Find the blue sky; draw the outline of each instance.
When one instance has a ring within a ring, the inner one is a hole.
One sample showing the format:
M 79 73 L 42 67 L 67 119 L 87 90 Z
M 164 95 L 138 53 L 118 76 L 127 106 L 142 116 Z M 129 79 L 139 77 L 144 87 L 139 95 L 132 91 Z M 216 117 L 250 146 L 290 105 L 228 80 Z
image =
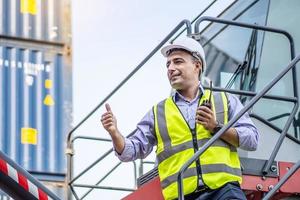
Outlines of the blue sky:
M 163 1 L 155 0 L 150 1 L 128 0 L 124 1 L 108 0 L 90 0 L 80 1 L 72 1 L 73 53 L 73 88 L 74 124 L 78 123 L 89 112 L 136 67 L 143 58 L 183 19 L 191 20 L 201 12 L 211 1 L 207 0 L 192 0 L 188 1 L 170 0 Z M 118 120 L 118 125 L 123 135 L 127 135 L 135 128 L 136 124 L 154 104 L 169 95 L 171 89 L 166 76 L 165 60 L 161 54 L 157 53 L 128 83 L 108 101 Z M 84 168 L 111 147 L 111 144 L 95 142 L 76 142 L 75 147 L 75 174 Z M 132 163 L 128 163 L 123 165 L 106 181 L 102 185 L 110 186 L 133 187 Z M 100 123 L 100 117 L 104 110 L 104 106 L 74 134 L 109 138 Z M 95 184 L 118 160 L 112 155 L 99 164 L 83 178 L 77 183 Z M 108 199 L 112 200 L 124 197 L 127 193 L 99 190 L 92 193 L 85 199 Z M 213 7 L 206 15 L 214 16 L 232 1 L 224 0 Z M 153 154 L 147 159 L 154 160 Z M 77 190 L 81 194 L 82 190 Z

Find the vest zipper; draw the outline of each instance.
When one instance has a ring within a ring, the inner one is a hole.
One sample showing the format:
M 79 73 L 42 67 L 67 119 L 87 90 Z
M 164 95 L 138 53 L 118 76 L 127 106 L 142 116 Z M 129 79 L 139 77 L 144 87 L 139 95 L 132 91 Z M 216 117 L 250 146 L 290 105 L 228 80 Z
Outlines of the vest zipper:
M 195 154 L 198 151 L 199 147 L 198 148 L 197 138 L 196 125 L 194 129 L 190 129 L 191 131 L 193 140 L 194 152 Z M 198 186 L 196 187 L 199 187 L 199 181 L 200 177 L 203 183 L 203 181 L 201 175 L 202 174 L 201 169 L 200 162 L 199 158 L 194 162 L 196 162 L 196 166 L 198 177 L 197 181 L 198 185 L 197 183 Z
M 197 132 L 196 130 L 197 124 L 195 120 L 195 127 L 196 128 L 192 129 L 179 108 L 173 99 L 172 97 L 172 100 L 174 104 L 177 108 L 181 115 L 184 120 L 189 128 L 190 132 L 191 132 L 193 145 L 194 149 L 194 153 L 196 153 L 199 149 L 197 139 Z M 195 161 L 196 163 L 197 178 L 197 190 L 199 186 L 199 179 L 201 178 L 203 184 L 206 185 L 203 180 L 201 176 L 202 172 L 201 169 L 200 162 L 199 158 Z M 200 96 L 199 97 L 198 106 L 199 108 L 201 97 L 202 99 L 203 94 L 202 93 L 198 95 Z

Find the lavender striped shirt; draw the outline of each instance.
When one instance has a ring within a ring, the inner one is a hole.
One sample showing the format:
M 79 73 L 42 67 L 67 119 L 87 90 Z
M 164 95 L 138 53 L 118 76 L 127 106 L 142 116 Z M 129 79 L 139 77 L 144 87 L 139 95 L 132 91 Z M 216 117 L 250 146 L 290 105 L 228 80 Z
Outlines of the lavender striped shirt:
M 141 158 L 144 158 L 152 152 L 153 148 L 157 143 L 157 142 L 154 130 L 154 117 L 152 108 L 142 119 L 137 125 L 134 135 L 129 138 L 125 138 L 125 146 L 123 152 L 119 154 L 115 152 L 116 156 L 122 161 L 130 161 Z M 259 135 L 258 131 L 251 120 L 248 114 L 244 114 L 234 125 L 234 129 L 235 128 L 238 134 L 239 140 L 239 148 L 252 151 L 256 149 L 257 147 Z M 175 102 L 181 111 L 184 117 L 189 124 L 192 129 L 195 125 L 195 117 L 199 99 L 199 95 L 196 95 L 195 99 L 189 102 L 182 95 L 177 92 L 175 92 L 172 96 Z M 229 110 L 229 120 L 235 116 L 243 107 L 243 106 L 239 100 L 235 95 L 228 94 Z M 203 89 L 200 84 L 200 90 L 203 94 Z

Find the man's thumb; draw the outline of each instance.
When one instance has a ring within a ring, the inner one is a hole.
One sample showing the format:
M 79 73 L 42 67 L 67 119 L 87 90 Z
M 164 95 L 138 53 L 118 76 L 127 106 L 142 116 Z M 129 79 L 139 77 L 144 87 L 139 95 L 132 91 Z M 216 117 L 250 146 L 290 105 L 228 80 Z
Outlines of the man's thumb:
M 111 108 L 109 104 L 107 102 L 105 105 L 107 111 L 111 111 Z

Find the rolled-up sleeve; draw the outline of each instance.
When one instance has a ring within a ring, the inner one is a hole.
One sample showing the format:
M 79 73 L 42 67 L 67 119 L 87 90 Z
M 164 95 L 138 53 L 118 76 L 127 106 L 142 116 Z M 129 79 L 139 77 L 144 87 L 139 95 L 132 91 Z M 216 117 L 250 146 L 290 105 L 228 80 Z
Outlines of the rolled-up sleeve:
M 256 127 L 252 121 L 248 113 L 246 113 L 234 124 L 234 128 L 236 129 L 239 139 L 239 148 L 243 149 L 244 150 L 253 151 L 257 149 L 258 141 L 259 137 L 259 133 Z M 243 106 L 238 98 L 234 95 L 229 94 L 228 96 L 229 106 L 229 120 L 231 119 L 240 112 L 243 107 Z
M 156 144 L 157 143 L 156 138 L 154 132 L 154 116 L 152 110 L 150 110 L 142 119 L 137 125 L 137 127 L 132 136 L 128 138 L 125 138 L 125 146 L 121 154 L 118 154 L 115 150 L 115 154 L 121 161 L 126 162 L 135 160 L 140 158 L 142 159 L 144 158 L 152 152 L 153 148 Z

